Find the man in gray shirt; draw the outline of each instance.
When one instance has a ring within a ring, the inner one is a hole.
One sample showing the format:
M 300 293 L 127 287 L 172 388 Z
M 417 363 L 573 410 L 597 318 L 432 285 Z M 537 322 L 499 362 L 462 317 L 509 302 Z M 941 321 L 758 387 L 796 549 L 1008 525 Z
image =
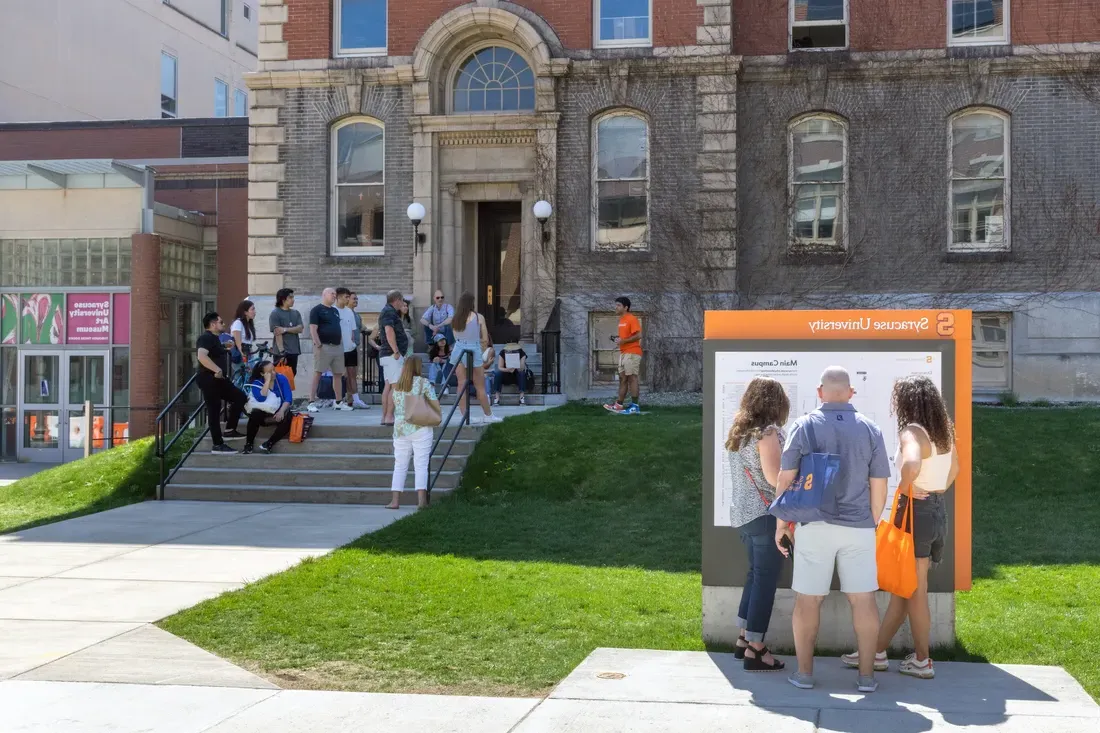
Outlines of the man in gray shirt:
M 784 447 L 777 484 L 777 498 L 797 478 L 802 457 L 814 453 L 838 453 L 841 465 L 831 484 L 836 503 L 828 495 L 820 510 L 824 521 L 806 523 L 794 528 L 780 521 L 775 538 L 783 555 L 789 554 L 782 544 L 784 536 L 794 539 L 794 569 L 792 588 L 797 594 L 792 622 L 799 670 L 788 679 L 799 689 L 812 689 L 814 649 L 819 626 L 821 606 L 830 589 L 835 567 L 840 577 L 841 590 L 849 599 L 859 651 L 859 692 L 874 692 L 877 687 L 873 672 L 879 622 L 875 593 L 878 589 L 876 554 L 876 526 L 885 506 L 890 466 L 881 430 L 871 420 L 858 413 L 850 403 L 854 393 L 847 370 L 830 366 L 822 375 L 818 393 L 822 406 L 794 423 Z M 806 426 L 810 422 L 818 444 L 812 445 Z
M 304 331 L 303 320 L 301 314 L 293 308 L 294 302 L 293 289 L 284 288 L 277 291 L 276 298 L 276 307 L 269 316 L 269 326 L 275 341 L 276 352 L 285 359 L 296 376 L 298 359 L 301 352 L 299 335 Z

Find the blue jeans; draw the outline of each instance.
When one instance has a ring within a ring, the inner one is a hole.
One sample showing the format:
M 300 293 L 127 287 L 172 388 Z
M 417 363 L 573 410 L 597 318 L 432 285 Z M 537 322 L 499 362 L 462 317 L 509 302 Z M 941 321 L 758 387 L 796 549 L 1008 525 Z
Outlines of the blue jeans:
M 762 642 L 769 627 L 783 556 L 775 545 L 776 519 L 773 515 L 764 515 L 739 528 L 741 540 L 746 547 L 748 556 L 748 569 L 738 613 L 738 625 L 745 630 L 745 640 L 751 642 Z
M 493 370 L 494 386 L 493 392 L 497 394 L 501 392 L 504 381 L 506 378 L 510 381 L 514 381 L 518 388 L 520 393 L 525 394 L 527 385 L 526 382 L 526 370 L 517 370 L 511 373 L 505 373 L 498 370 Z
M 448 344 L 452 346 L 455 342 L 455 340 L 452 327 L 449 325 L 441 327 L 438 333 L 442 333 L 445 337 Z M 433 340 L 433 334 L 432 329 L 428 326 L 423 326 L 423 329 L 426 343 L 430 346 Z

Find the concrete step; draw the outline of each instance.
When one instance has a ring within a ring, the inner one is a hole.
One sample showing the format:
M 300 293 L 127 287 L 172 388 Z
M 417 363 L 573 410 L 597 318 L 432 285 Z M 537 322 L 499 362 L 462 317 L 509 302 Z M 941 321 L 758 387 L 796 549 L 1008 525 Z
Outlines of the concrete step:
M 393 470 L 393 455 L 374 455 L 311 453 L 294 454 L 290 453 L 277 453 L 266 455 L 257 452 L 250 455 L 224 456 L 207 453 L 196 453 L 190 457 L 184 470 L 191 468 L 204 468 L 215 469 L 227 475 L 233 475 L 239 469 L 252 469 L 263 470 L 280 481 L 285 472 L 306 472 L 318 470 L 338 471 L 350 473 L 358 471 L 384 471 Z M 449 470 L 460 471 L 464 468 L 466 457 L 452 454 L 445 463 Z M 443 455 L 431 458 L 430 466 L 433 471 L 443 465 Z
M 206 501 L 225 501 L 275 503 L 371 504 L 376 505 L 388 504 L 392 497 L 390 486 L 374 488 L 329 488 L 290 486 L 271 486 L 267 487 L 218 484 L 182 484 L 174 483 L 166 487 L 165 498 L 171 500 Z M 406 483 L 406 490 L 401 494 L 400 501 L 401 505 L 416 505 L 417 499 L 410 470 L 410 478 Z M 442 486 L 442 476 L 440 485 L 432 491 L 432 497 L 437 500 L 451 493 L 454 489 Z
M 377 424 L 325 424 L 323 420 L 334 419 L 326 415 L 313 424 L 306 443 L 318 439 L 388 439 L 392 441 L 393 427 L 384 427 Z M 480 425 L 470 425 L 462 427 L 462 438 L 474 440 L 480 437 L 480 432 L 485 427 Z M 262 442 L 273 431 L 273 427 L 263 427 L 259 433 L 258 442 Z M 457 427 L 449 427 L 444 431 L 446 439 L 450 439 L 457 430 Z M 354 420 L 353 413 L 341 413 L 341 419 Z M 246 422 L 242 419 L 239 430 L 244 433 Z M 433 432 L 437 438 L 441 430 L 436 428 Z
M 392 456 L 393 448 L 392 438 L 316 438 L 311 431 L 310 437 L 302 443 L 291 443 L 285 440 L 277 445 L 271 458 L 282 456 L 300 456 L 314 454 L 336 454 L 366 456 Z M 452 456 L 466 457 L 472 452 L 477 443 L 476 439 L 469 439 L 468 434 L 464 431 L 461 438 L 455 442 Z M 207 435 L 196 449 L 193 458 L 203 454 L 209 454 L 212 446 L 212 440 Z M 243 441 L 237 440 L 229 442 L 230 446 L 239 450 L 243 445 Z M 255 445 L 262 444 L 265 434 L 262 430 Z M 449 437 L 445 443 L 440 443 L 444 450 L 450 441 Z M 220 455 L 210 457 L 220 459 Z
M 353 488 L 370 489 L 390 486 L 392 474 L 392 461 L 387 467 L 370 470 L 341 470 L 319 469 L 286 472 L 267 468 L 246 468 L 234 467 L 233 463 L 244 456 L 228 455 L 222 458 L 224 467 L 192 467 L 190 461 L 180 468 L 173 480 L 173 484 L 213 484 L 229 482 L 237 486 L 250 486 L 261 488 L 277 485 L 284 487 Z M 450 488 L 456 486 L 461 475 L 462 466 L 448 462 L 446 469 L 439 475 L 438 486 Z M 410 461 L 408 482 L 410 486 L 413 479 L 412 465 Z

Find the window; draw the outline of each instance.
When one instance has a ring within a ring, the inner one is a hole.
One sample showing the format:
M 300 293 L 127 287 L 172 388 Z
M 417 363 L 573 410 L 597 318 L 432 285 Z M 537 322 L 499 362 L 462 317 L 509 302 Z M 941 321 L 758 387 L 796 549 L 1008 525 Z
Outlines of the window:
M 848 47 L 848 0 L 790 0 L 790 49 L 843 49 Z
M 13 287 L 74 287 L 97 286 L 127 286 L 131 284 L 131 237 L 118 238 L 68 239 L 0 239 L 0 286 Z
M 215 108 L 214 117 L 228 117 L 228 84 L 221 80 L 215 79 Z
M 985 313 L 975 313 L 973 319 L 973 340 L 972 344 L 973 358 L 973 386 L 978 390 L 1011 389 L 1011 316 L 1007 314 Z
M 178 116 L 177 93 L 177 59 L 166 52 L 162 52 L 161 63 L 161 118 L 174 118 Z
M 643 250 L 648 247 L 648 128 L 646 120 L 634 113 L 616 112 L 598 119 L 595 124 L 594 145 L 595 249 L 608 251 Z
M 950 19 L 949 30 L 949 44 L 956 45 L 1004 44 L 1008 42 L 1009 14 L 1009 3 L 999 0 L 948 0 L 948 11 Z
M 251 7 L 247 4 L 243 4 L 243 17 L 247 20 L 251 19 Z
M 453 97 L 453 108 L 456 113 L 508 112 L 533 111 L 535 107 L 535 90 L 534 75 L 529 65 L 518 53 L 506 47 L 486 47 L 470 55 L 460 68 L 455 81 Z
M 238 89 L 234 89 L 234 116 L 239 117 L 248 117 L 248 96 L 246 91 Z
M 387 46 L 387 0 L 335 0 L 334 30 L 336 38 L 337 55 L 385 55 Z
M 589 326 L 590 344 L 590 374 L 592 383 L 597 384 L 613 383 L 618 373 L 619 346 L 611 337 L 617 337 L 619 317 L 612 313 L 591 313 Z M 647 331 L 647 317 L 637 312 L 632 312 L 638 319 L 644 336 Z M 646 360 L 644 355 L 638 381 L 645 383 L 647 376 Z
M 810 246 L 843 247 L 846 227 L 847 141 L 847 127 L 845 122 L 833 116 L 815 115 L 796 121 L 791 127 L 789 136 L 790 168 L 791 242 L 797 245 Z
M 950 190 L 951 222 L 950 249 L 954 251 L 1001 251 L 1009 249 L 1007 220 L 1008 204 L 1008 119 L 1000 113 L 989 110 L 963 112 L 951 120 L 950 158 L 951 172 Z
M 385 189 L 384 182 L 384 130 L 380 123 L 358 119 L 340 125 L 333 130 L 333 179 L 334 254 L 383 254 Z
M 595 23 L 596 45 L 600 47 L 616 47 L 650 45 L 652 40 L 651 32 L 652 0 L 595 0 Z

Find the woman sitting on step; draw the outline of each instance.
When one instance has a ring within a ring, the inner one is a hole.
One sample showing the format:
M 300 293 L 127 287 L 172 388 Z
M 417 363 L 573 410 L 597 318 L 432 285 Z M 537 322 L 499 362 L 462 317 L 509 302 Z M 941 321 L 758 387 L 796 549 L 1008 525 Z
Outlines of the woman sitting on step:
M 246 439 L 242 454 L 252 454 L 254 442 L 260 428 L 265 425 L 275 424 L 275 429 L 270 438 L 260 446 L 260 452 L 270 454 L 275 444 L 290 433 L 292 416 L 291 407 L 293 395 L 289 382 L 285 376 L 276 372 L 273 361 L 263 361 L 253 366 L 247 391 L 248 401 L 245 407 L 249 412 Z

